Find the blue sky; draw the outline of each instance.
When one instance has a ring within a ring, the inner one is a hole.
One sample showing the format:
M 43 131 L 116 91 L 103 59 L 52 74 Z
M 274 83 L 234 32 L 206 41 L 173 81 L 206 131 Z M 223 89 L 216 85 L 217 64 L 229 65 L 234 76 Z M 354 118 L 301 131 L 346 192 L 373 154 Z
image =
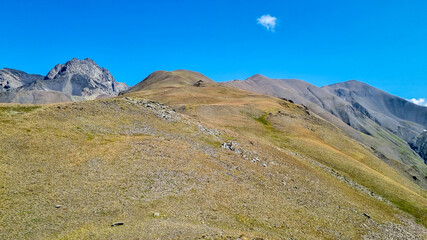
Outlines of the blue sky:
M 274 78 L 298 78 L 320 86 L 353 79 L 359 80 L 404 98 L 427 98 L 427 1 L 341 1 L 247 1 L 164 1 L 160 0 L 152 1 L 42 1 L 0 0 L 0 68 L 7 67 L 45 75 L 56 63 L 63 63 L 73 58 L 91 58 L 111 72 L 117 81 L 123 81 L 132 86 L 152 72 L 158 70 L 188 69 L 201 72 L 216 81 L 243 79 L 258 73 Z M 269 29 L 258 23 L 257 19 L 267 14 L 277 19 L 275 27 Z

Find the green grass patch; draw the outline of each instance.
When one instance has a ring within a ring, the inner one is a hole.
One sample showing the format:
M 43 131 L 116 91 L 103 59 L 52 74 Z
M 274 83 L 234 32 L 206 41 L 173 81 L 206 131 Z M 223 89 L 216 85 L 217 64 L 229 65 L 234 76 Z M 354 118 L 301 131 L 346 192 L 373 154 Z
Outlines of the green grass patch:
M 94 133 L 86 132 L 85 134 L 87 138 L 87 140 L 91 141 L 92 140 L 95 138 L 95 134 Z
M 214 137 L 202 137 L 202 140 L 208 144 L 209 145 L 215 148 L 220 148 L 218 147 L 222 144 L 220 142 L 214 139 L 212 138 Z
M 14 106 L 1 106 L 0 109 L 0 115 L 11 115 L 27 113 L 35 110 L 41 107 L 39 106 L 28 106 L 22 105 L 24 106 L 16 105 Z
M 266 113 L 262 115 L 262 116 L 254 118 L 256 121 L 266 126 L 271 126 L 271 125 L 266 118 L 269 115 Z

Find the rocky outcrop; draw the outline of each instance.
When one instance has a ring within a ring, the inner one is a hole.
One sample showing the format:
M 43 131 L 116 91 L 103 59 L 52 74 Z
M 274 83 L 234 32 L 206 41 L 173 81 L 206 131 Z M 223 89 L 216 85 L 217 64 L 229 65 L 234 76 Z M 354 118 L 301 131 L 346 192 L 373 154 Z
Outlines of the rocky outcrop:
M 205 87 L 206 85 L 202 80 L 198 80 L 197 82 L 193 84 L 193 86 L 200 87 Z

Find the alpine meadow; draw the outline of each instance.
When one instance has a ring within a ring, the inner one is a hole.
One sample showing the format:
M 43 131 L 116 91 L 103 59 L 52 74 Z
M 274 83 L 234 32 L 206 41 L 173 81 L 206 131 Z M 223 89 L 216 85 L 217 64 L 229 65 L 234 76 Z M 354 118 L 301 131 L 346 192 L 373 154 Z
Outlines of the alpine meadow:
M 333 1 L 319 3 L 315 1 L 220 1 L 208 3 L 203 1 L 91 1 L 56 2 L 47 0 L 39 1 L 0 1 L 0 21 L 5 34 L 0 41 L 0 239 L 234 239 L 238 240 L 301 239 L 427 239 L 427 91 L 425 11 L 427 6 L 423 1 L 393 2 L 379 0 L 351 2 Z

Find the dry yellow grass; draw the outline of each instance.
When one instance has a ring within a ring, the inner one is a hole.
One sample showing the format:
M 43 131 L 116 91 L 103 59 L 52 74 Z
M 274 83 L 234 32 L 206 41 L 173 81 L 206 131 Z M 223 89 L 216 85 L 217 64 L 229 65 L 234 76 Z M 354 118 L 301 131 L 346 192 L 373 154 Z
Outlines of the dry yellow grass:
M 400 228 L 404 236 L 417 236 L 421 239 L 427 236 L 424 226 L 415 223 L 411 217 L 395 207 L 358 191 L 300 155 L 308 157 L 334 169 L 396 203 L 403 200 L 408 212 L 426 213 L 426 199 L 419 187 L 404 178 L 329 123 L 307 114 L 302 107 L 274 98 L 250 93 L 215 84 L 200 88 L 184 84 L 171 88 L 156 87 L 149 90 L 130 93 L 128 97 L 158 100 L 171 105 L 183 114 L 170 113 L 177 118 L 171 121 L 158 114 L 158 110 L 121 98 L 35 107 L 5 105 L 0 110 L 0 223 L 0 239 L 197 239 L 203 237 L 217 239 L 243 236 L 270 239 L 359 239 L 368 234 L 385 237 Z M 231 139 L 235 140 L 243 154 L 220 148 L 221 143 Z M 112 222 L 124 221 L 124 226 L 111 227 Z M 425 216 L 416 215 L 422 221 L 426 221 Z M 250 161 L 257 156 L 258 162 Z

